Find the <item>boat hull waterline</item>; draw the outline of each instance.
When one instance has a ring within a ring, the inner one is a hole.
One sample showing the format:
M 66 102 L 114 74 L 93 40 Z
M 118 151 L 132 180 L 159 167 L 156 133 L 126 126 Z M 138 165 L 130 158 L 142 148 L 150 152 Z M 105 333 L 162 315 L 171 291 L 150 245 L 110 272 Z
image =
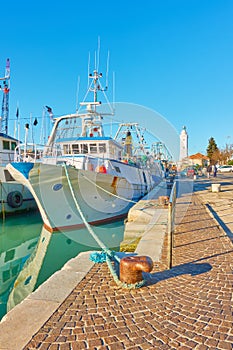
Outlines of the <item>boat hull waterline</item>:
M 67 175 L 64 166 L 38 163 L 11 163 L 7 167 L 12 176 L 26 186 L 34 196 L 46 228 L 49 232 L 66 230 L 83 227 L 84 223 L 81 217 L 75 201 L 77 201 L 80 208 L 86 219 L 90 224 L 97 225 L 121 219 L 127 216 L 129 209 L 141 198 L 148 192 L 148 186 L 139 182 L 141 169 L 133 167 L 131 176 L 136 181 L 130 182 L 125 178 L 109 174 L 98 173 L 91 171 L 78 169 L 67 166 Z M 26 167 L 31 169 L 27 172 Z M 123 168 L 126 165 L 122 164 Z

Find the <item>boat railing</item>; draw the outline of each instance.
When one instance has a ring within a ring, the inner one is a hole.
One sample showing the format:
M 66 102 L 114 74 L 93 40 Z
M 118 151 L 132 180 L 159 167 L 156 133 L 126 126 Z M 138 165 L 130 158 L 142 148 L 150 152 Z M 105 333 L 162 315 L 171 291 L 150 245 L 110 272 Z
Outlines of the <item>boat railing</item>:
M 81 158 L 76 157 L 72 156 L 74 157 L 70 157 L 66 159 L 66 164 L 74 167 L 78 169 L 83 169 L 83 159 Z
M 48 157 L 57 158 L 57 157 L 62 155 L 62 153 L 60 145 L 48 145 L 50 146 L 45 145 L 43 151 L 43 155 L 44 157 Z
M 104 159 L 100 157 L 96 157 L 92 155 L 86 154 L 77 157 L 77 156 L 70 157 L 66 159 L 66 164 L 73 166 L 78 169 L 80 169 L 92 171 L 99 172 L 99 169 L 104 166 L 106 169 L 110 169 L 110 168 L 115 171 L 115 169 L 111 163 L 110 160 Z
M 6 150 L 2 151 L 0 151 L 0 164 L 8 164 L 8 163 L 13 161 L 14 159 L 14 151 L 8 150 L 4 151 Z
M 25 144 L 21 144 L 17 146 L 16 147 L 14 151 L 14 162 L 38 162 L 42 159 L 43 151 L 43 145 L 31 143 L 27 143 Z

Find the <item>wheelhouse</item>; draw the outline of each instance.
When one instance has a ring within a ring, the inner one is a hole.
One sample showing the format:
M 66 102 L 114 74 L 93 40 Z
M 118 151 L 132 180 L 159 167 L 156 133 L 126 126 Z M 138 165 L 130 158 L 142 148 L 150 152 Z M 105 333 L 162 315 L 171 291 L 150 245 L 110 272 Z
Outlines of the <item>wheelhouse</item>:
M 0 133 L 0 164 L 6 164 L 14 160 L 14 151 L 17 145 L 18 141 L 14 138 L 10 136 L 3 133 Z
M 57 145 L 59 149 L 59 154 L 63 156 L 84 155 L 89 155 L 93 157 L 118 160 L 122 158 L 123 147 L 113 139 L 109 137 L 80 137 L 76 139 L 57 139 Z

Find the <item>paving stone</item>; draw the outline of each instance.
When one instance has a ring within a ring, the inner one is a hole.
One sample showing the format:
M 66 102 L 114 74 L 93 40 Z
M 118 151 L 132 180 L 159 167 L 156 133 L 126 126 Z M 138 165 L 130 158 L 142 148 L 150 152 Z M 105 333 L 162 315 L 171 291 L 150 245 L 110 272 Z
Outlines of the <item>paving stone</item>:
M 117 287 L 110 273 L 106 264 L 95 264 L 67 297 L 50 318 L 32 338 L 23 349 L 58 350 L 96 349 L 100 350 L 121 349 L 128 350 L 157 349 L 182 350 L 195 349 L 200 350 L 233 349 L 233 316 L 232 293 L 233 278 L 232 273 L 233 250 L 232 239 L 219 223 L 217 213 L 224 221 L 224 209 L 226 222 L 230 222 L 227 215 L 231 215 L 232 207 L 226 205 L 226 201 L 232 202 L 233 194 L 233 183 L 221 183 L 222 192 L 212 194 L 208 189 L 211 185 L 211 181 L 203 179 L 195 182 L 195 193 L 191 196 L 182 196 L 177 200 L 175 229 L 172 268 L 169 270 L 168 238 L 166 233 L 164 240 L 160 260 L 155 262 L 151 274 L 144 274 L 148 284 L 142 288 L 134 290 L 121 289 Z M 207 204 L 213 209 L 210 213 Z M 6 348 L 2 350 L 13 350 Z

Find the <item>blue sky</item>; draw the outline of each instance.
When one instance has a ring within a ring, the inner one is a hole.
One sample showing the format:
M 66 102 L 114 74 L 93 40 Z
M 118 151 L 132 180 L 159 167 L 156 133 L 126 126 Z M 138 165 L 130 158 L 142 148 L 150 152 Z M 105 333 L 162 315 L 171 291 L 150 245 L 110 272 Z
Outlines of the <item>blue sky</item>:
M 1 4 L 1 14 L 0 76 L 4 75 L 6 57 L 11 59 L 10 114 L 9 127 L 12 133 L 17 105 L 19 105 L 21 122 L 25 123 L 37 117 L 39 122 L 34 131 L 39 134 L 43 105 L 51 106 L 55 115 L 73 113 L 76 108 L 77 80 L 80 75 L 80 85 L 79 98 L 81 99 L 86 89 L 88 57 L 89 51 L 93 59 L 99 35 L 101 43 L 100 60 L 103 73 L 106 69 L 107 52 L 110 51 L 109 81 L 114 70 L 116 79 L 116 101 L 137 104 L 156 111 L 170 122 L 179 133 L 185 124 L 189 135 L 189 154 L 200 152 L 205 153 L 209 138 L 213 136 L 220 148 L 233 141 L 232 121 L 233 111 L 233 0 L 179 0 L 109 1 L 80 1 L 76 0 L 58 1 L 18 1 L 14 0 Z M 0 102 L 3 95 L 0 91 Z

